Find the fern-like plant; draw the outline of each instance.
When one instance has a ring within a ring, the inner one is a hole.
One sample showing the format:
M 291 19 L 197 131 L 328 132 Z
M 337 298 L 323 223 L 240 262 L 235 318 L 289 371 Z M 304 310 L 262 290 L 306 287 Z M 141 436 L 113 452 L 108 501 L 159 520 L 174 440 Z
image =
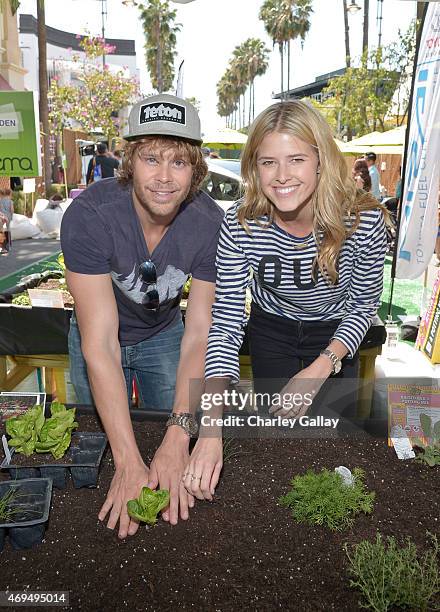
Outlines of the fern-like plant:
M 360 513 L 370 514 L 373 510 L 374 492 L 368 492 L 363 481 L 364 473 L 360 468 L 354 468 L 353 473 L 354 481 L 352 485 L 345 485 L 340 474 L 325 469 L 318 473 L 309 470 L 306 474 L 295 476 L 291 482 L 292 490 L 284 496 L 279 499 L 281 505 L 292 509 L 292 515 L 297 522 L 327 526 L 330 530 L 337 531 L 349 528 L 353 523 L 355 516 Z

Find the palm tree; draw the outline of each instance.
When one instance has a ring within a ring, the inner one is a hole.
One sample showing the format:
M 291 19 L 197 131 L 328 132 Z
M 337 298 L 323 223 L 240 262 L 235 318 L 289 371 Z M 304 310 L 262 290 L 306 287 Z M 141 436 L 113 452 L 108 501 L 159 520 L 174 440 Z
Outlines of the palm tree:
M 284 94 L 284 60 L 287 52 L 288 68 L 288 88 L 290 88 L 290 40 L 300 37 L 303 42 L 310 27 L 310 15 L 312 11 L 312 0 L 265 0 L 260 10 L 259 17 L 264 23 L 266 31 L 273 41 L 273 45 L 277 44 L 280 52 L 281 68 L 281 93 Z
M 37 22 L 38 42 L 39 84 L 39 105 L 40 121 L 42 125 L 43 147 L 43 167 L 44 181 L 46 194 L 48 193 L 51 183 L 50 135 L 48 100 L 47 52 L 47 43 L 45 17 L 45 4 L 44 0 L 37 0 Z
M 287 90 L 290 91 L 290 80 L 291 46 L 291 41 L 300 38 L 301 40 L 301 47 L 303 47 L 306 35 L 310 29 L 310 16 L 313 11 L 312 4 L 312 0 L 293 0 L 293 3 L 289 0 L 287 4 L 292 4 L 291 9 L 291 20 L 290 27 L 288 32 L 289 36 L 287 43 L 287 58 L 288 62 L 287 75 Z
M 350 50 L 349 33 L 348 11 L 347 6 L 347 0 L 342 0 L 343 3 L 344 19 L 345 45 L 346 65 L 347 68 L 350 68 L 351 62 Z
M 153 87 L 160 93 L 171 90 L 174 78 L 174 61 L 176 54 L 176 36 L 180 29 L 180 24 L 175 24 L 176 10 L 170 9 L 168 0 L 148 0 L 148 4 L 139 6 L 146 41 L 145 46 L 147 67 L 149 71 Z
M 368 49 L 369 43 L 368 45 L 369 23 L 369 0 L 364 0 L 364 7 L 363 30 L 363 39 L 362 52 L 368 57 Z
M 268 57 L 270 52 L 262 40 L 255 38 L 249 38 L 242 44 L 243 54 L 243 60 L 247 67 L 247 79 L 249 87 L 249 122 L 250 124 L 255 115 L 255 93 L 254 89 L 255 83 L 255 78 L 264 74 L 269 66 Z

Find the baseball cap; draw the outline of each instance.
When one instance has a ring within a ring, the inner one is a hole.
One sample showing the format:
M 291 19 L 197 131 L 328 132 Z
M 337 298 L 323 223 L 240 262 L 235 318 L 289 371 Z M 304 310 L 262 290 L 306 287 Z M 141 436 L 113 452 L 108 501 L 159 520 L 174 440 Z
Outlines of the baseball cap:
M 168 94 L 159 94 L 138 101 L 133 107 L 128 117 L 128 131 L 124 136 L 124 140 L 132 140 L 146 136 L 160 135 L 171 136 L 188 140 L 200 145 L 202 141 L 200 121 L 197 111 L 194 106 L 184 99 Z

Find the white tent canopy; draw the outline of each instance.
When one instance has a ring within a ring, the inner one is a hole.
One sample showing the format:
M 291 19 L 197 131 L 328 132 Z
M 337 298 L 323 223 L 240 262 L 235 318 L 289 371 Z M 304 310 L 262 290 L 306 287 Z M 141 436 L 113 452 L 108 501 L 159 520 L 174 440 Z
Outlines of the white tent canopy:
M 403 150 L 405 139 L 406 126 L 401 126 L 381 133 L 376 131 L 346 143 L 341 146 L 338 145 L 342 152 L 348 154 L 352 153 L 362 155 L 369 151 L 379 154 L 390 154 L 403 155 Z

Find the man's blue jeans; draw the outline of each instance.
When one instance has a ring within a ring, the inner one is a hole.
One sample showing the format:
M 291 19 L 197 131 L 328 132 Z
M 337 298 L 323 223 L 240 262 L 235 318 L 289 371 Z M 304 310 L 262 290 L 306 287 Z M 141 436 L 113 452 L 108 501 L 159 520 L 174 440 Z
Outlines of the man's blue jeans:
M 121 347 L 121 362 L 126 382 L 128 397 L 131 397 L 133 379 L 136 381 L 139 397 L 140 408 L 161 411 L 170 412 L 173 405 L 176 381 L 176 374 L 180 356 L 180 347 L 184 329 L 183 324 L 181 320 L 171 328 L 157 334 L 151 338 L 131 346 Z M 79 404 L 94 405 L 89 383 L 86 364 L 81 349 L 81 337 L 76 319 L 73 314 L 71 321 L 68 341 L 70 361 L 70 376 Z

